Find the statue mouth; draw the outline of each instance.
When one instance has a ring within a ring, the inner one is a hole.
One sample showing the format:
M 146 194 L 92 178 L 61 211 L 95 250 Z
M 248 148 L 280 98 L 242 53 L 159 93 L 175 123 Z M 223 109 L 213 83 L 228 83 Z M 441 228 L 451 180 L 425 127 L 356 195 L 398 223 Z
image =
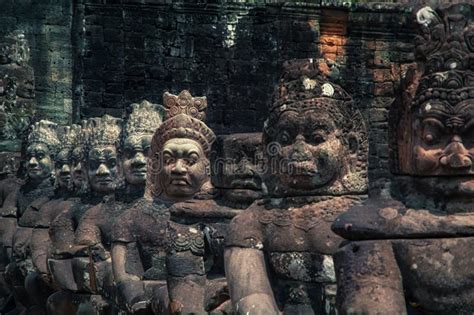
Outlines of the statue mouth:
M 318 174 L 318 171 L 313 161 L 309 160 L 305 160 L 307 161 L 290 161 L 287 165 L 284 170 L 284 172 L 290 175 L 291 175 L 313 176 Z
M 260 190 L 260 186 L 257 183 L 255 179 L 251 178 L 248 178 L 244 179 L 236 179 L 232 180 L 231 185 L 232 189 L 239 189 L 256 190 Z
M 180 186 L 188 186 L 190 185 L 187 179 L 183 178 L 174 178 L 176 179 L 171 179 L 170 183 L 171 185 Z
M 145 176 L 147 172 L 146 168 L 142 168 L 138 169 L 135 169 L 132 171 L 133 175 L 138 176 Z
M 113 182 L 113 179 L 111 178 L 101 178 L 97 180 L 97 183 L 101 185 L 107 185 Z

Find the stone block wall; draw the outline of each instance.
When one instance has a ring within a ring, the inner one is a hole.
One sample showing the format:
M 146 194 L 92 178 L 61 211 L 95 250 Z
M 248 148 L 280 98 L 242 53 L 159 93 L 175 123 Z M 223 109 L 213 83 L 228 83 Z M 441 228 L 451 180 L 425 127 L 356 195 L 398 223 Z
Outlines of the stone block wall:
M 0 5 L 0 39 L 13 32 L 19 32 L 24 33 L 30 47 L 31 58 L 30 62 L 35 74 L 35 88 L 37 115 L 37 119 L 47 118 L 60 123 L 70 123 L 72 115 L 72 80 L 73 74 L 72 67 L 73 63 L 72 56 L 71 27 L 73 19 L 73 0 L 1 0 Z

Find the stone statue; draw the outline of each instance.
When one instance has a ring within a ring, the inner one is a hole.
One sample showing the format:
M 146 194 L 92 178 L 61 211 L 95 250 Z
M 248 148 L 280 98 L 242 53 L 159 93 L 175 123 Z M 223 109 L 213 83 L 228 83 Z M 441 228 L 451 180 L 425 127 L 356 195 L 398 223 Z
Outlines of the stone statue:
M 342 240 L 329 229 L 337 216 L 362 199 L 367 189 L 366 171 L 367 147 L 367 135 L 361 114 L 354 108 L 351 97 L 340 87 L 328 81 L 320 72 L 316 63 L 311 59 L 289 61 L 285 63 L 279 86 L 274 96 L 268 117 L 263 129 L 264 183 L 268 190 L 268 197 L 255 202 L 246 210 L 234 218 L 230 226 L 226 241 L 225 258 L 225 268 L 234 311 L 238 314 L 329 314 L 334 314 L 335 284 L 335 274 L 332 257 Z
M 140 103 L 131 105 L 132 110 L 127 120 L 124 132 L 123 151 L 123 171 L 126 183 L 126 190 L 124 193 L 128 199 L 135 199 L 143 197 L 145 190 L 147 167 L 147 159 L 149 155 L 151 141 L 153 134 L 157 128 L 161 125 L 164 112 L 163 106 L 153 104 L 147 101 L 143 101 Z
M 211 180 L 215 190 L 212 198 L 197 198 L 173 204 L 169 209 L 170 213 L 170 225 L 169 234 L 170 240 L 173 245 L 171 259 L 168 268 L 177 275 L 172 285 L 177 286 L 172 312 L 197 312 L 228 313 L 232 311 L 224 268 L 224 243 L 231 219 L 245 209 L 254 201 L 262 197 L 262 187 L 261 172 L 258 163 L 262 162 L 261 139 L 261 133 L 244 133 L 218 137 L 213 146 L 211 158 Z M 193 242 L 200 242 L 204 247 L 197 250 L 192 246 Z M 189 279 L 194 282 L 192 289 L 182 284 Z M 180 270 L 186 262 L 195 267 Z M 192 230 L 196 231 L 195 235 L 188 233 Z
M 28 144 L 26 155 L 27 180 L 18 191 L 9 195 L 5 201 L 2 210 L 1 226 L 5 228 L 2 232 L 2 244 L 11 260 L 7 267 L 5 274 L 15 292 L 17 307 L 24 306 L 28 308 L 33 306 L 34 302 L 27 295 L 24 286 L 25 277 L 32 267 L 29 245 L 33 228 L 32 222 L 36 219 L 39 209 L 54 196 L 54 188 L 52 184 L 53 162 L 55 158 L 59 144 L 56 132 L 57 124 L 43 120 L 34 124 L 28 138 Z
M 114 293 L 112 273 L 110 259 L 111 231 L 114 220 L 122 213 L 126 206 L 124 203 L 116 201 L 115 194 L 124 184 L 120 159 L 121 150 L 120 146 L 122 129 L 122 120 L 107 115 L 102 117 L 89 119 L 87 127 L 89 133 L 86 145 L 87 176 L 89 185 L 94 194 L 102 195 L 102 201 L 89 209 L 84 213 L 75 232 L 73 267 L 74 277 L 79 291 L 86 292 L 93 295 L 90 301 L 92 309 L 100 313 L 110 311 L 114 306 L 109 302 L 114 300 Z
M 69 210 L 75 202 L 73 198 L 73 187 L 71 169 L 72 152 L 81 133 L 81 127 L 77 125 L 59 126 L 57 131 L 58 137 L 61 141 L 58 152 L 55 159 L 55 188 L 54 197 L 49 201 L 42 205 L 40 209 L 29 208 L 19 221 L 25 220 L 28 225 L 33 228 L 31 236 L 30 247 L 30 257 L 32 261 L 33 269 L 28 274 L 25 281 L 25 287 L 31 299 L 35 302 L 37 309 L 45 310 L 47 297 L 54 292 L 54 286 L 48 268 L 47 259 L 50 255 L 51 241 L 49 235 L 49 228 L 53 220 L 63 211 Z
M 470 263 L 474 255 L 470 250 L 473 242 L 474 152 L 474 73 L 472 65 L 474 46 L 474 23 L 472 16 L 474 5 L 456 4 L 433 9 L 426 7 L 416 12 L 421 34 L 416 40 L 417 64 L 410 69 L 402 82 L 399 95 L 390 112 L 390 144 L 393 179 L 388 192 L 351 209 L 334 223 L 333 230 L 351 242 L 339 250 L 335 257 L 338 282 L 338 308 L 341 313 L 390 314 L 469 314 L 474 312 L 474 289 L 473 273 Z
M 165 267 L 166 251 L 166 229 L 169 216 L 168 209 L 174 203 L 193 198 L 198 195 L 206 195 L 210 189 L 209 176 L 207 172 L 209 164 L 209 154 L 214 137 L 213 133 L 202 121 L 207 104 L 205 97 L 192 97 L 188 91 L 183 91 L 177 96 L 165 92 L 164 103 L 167 113 L 167 118 L 154 134 L 151 145 L 151 152 L 148 164 L 146 198 L 138 202 L 120 217 L 114 228 L 114 242 L 112 254 L 115 279 L 117 283 L 120 296 L 125 301 L 125 307 L 131 312 L 151 312 L 151 302 L 156 313 L 168 312 L 167 272 Z M 169 296 L 173 300 L 175 292 L 172 287 Z
M 75 140 L 70 157 L 71 178 L 70 183 L 73 196 L 65 201 L 72 204 L 61 211 L 50 224 L 49 233 L 51 244 L 51 248 L 48 252 L 47 263 L 54 285 L 60 290 L 48 298 L 47 307 L 49 314 L 67 314 L 76 312 L 80 304 L 89 300 L 89 296 L 85 294 L 81 295 L 75 293 L 80 289 L 75 281 L 72 264 L 73 258 L 77 252 L 77 246 L 75 246 L 75 232 L 84 213 L 90 208 L 102 201 L 102 195 L 94 192 L 89 189 L 86 171 L 85 154 L 85 146 L 90 130 L 86 120 L 81 123 L 81 129 Z

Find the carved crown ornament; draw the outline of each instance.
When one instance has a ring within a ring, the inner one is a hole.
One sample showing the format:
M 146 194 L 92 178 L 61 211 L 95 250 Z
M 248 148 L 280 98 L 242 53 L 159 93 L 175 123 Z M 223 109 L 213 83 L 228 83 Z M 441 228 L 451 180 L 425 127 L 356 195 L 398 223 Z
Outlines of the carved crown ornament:
M 46 120 L 42 120 L 37 122 L 31 127 L 31 131 L 27 138 L 28 146 L 39 143 L 45 144 L 53 155 L 55 155 L 60 145 L 60 141 L 57 134 L 58 125 L 56 123 Z
M 124 133 L 125 137 L 138 134 L 153 134 L 158 127 L 162 124 L 163 118 L 165 115 L 165 109 L 160 105 L 154 104 L 145 100 L 140 103 L 131 104 L 131 112 L 128 118 L 125 128 Z
M 76 146 L 79 141 L 79 139 L 82 135 L 82 129 L 80 125 L 73 124 L 69 126 L 59 126 L 57 131 L 58 137 L 61 141 L 59 146 L 59 150 L 67 149 L 68 150 L 72 150 Z
M 89 134 L 87 138 L 86 146 L 89 150 L 95 147 L 99 146 L 112 145 L 118 148 L 120 144 L 121 130 L 122 119 L 116 118 L 109 115 L 105 115 L 100 117 L 91 118 L 87 120 L 86 127 Z

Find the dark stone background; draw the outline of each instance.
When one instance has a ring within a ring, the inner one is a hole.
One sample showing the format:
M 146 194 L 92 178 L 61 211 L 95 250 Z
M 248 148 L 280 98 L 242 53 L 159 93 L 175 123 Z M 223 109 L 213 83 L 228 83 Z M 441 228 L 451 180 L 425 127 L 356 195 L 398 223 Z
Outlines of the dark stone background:
M 163 91 L 177 93 L 183 89 L 189 89 L 193 95 L 205 95 L 208 99 L 207 121 L 217 134 L 260 131 L 266 116 L 266 110 L 283 61 L 294 58 L 311 58 L 334 61 L 335 68 L 328 68 L 328 74 L 354 96 L 367 121 L 370 140 L 369 177 L 372 188 L 381 187 L 389 176 L 388 157 L 387 120 L 388 108 L 394 97 L 396 85 L 408 64 L 413 62 L 411 11 L 414 6 L 400 3 L 361 1 L 305 1 L 297 2 L 274 0 L 235 1 L 215 0 L 174 1 L 166 0 L 0 0 L 0 36 L 15 30 L 22 30 L 29 40 L 36 83 L 37 119 L 46 118 L 61 123 L 77 122 L 81 119 L 106 114 L 122 117 L 130 103 L 146 99 L 152 102 L 161 103 Z

